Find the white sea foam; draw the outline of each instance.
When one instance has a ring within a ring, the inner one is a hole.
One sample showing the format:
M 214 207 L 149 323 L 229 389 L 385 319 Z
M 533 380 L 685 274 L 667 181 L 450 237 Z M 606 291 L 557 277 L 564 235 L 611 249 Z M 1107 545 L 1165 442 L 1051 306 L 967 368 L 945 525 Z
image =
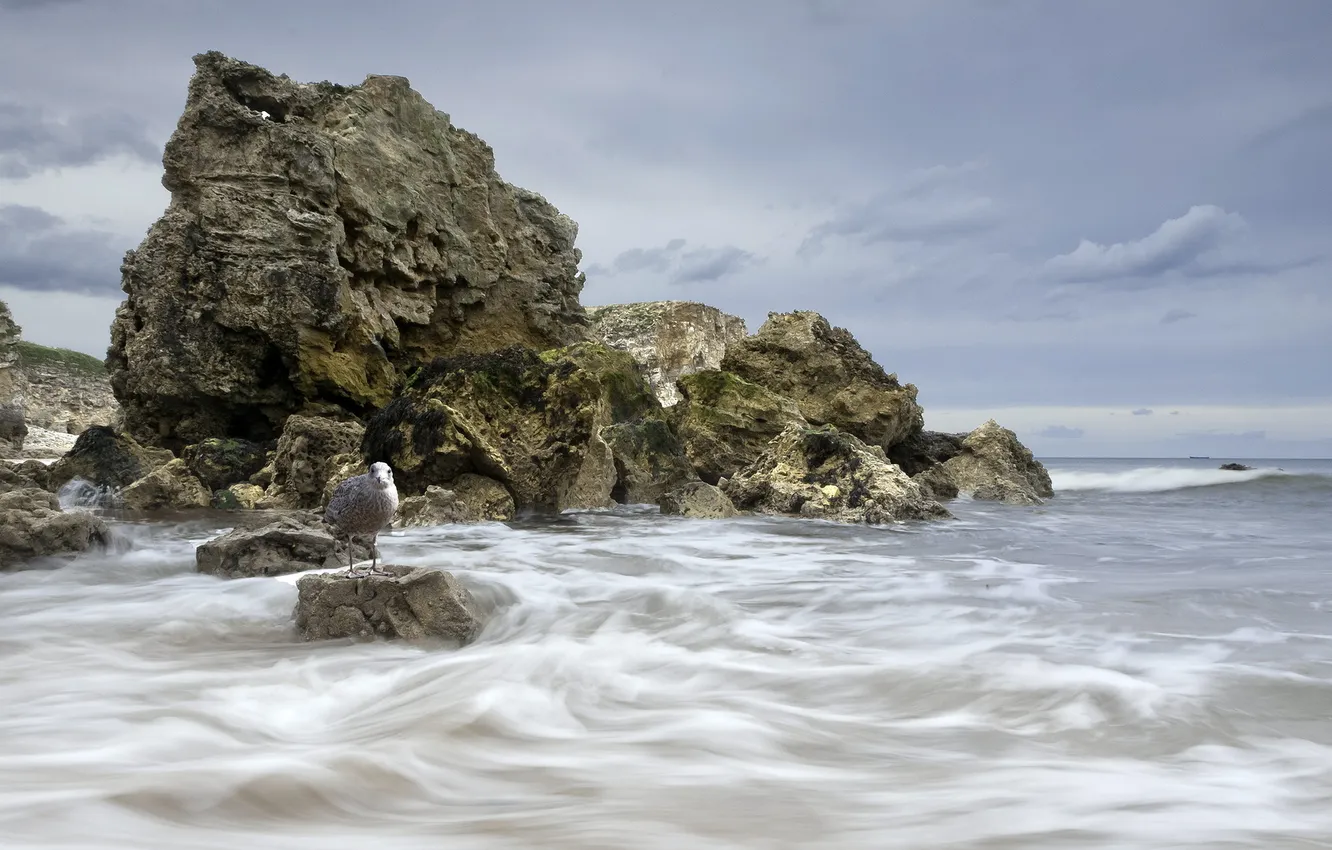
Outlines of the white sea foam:
M 1162 467 L 1158 466 L 1104 472 L 1051 468 L 1050 473 L 1055 492 L 1062 492 L 1097 490 L 1126 493 L 1147 493 L 1248 482 L 1260 479 L 1288 475 L 1284 471 L 1274 468 L 1260 468 L 1240 471 Z

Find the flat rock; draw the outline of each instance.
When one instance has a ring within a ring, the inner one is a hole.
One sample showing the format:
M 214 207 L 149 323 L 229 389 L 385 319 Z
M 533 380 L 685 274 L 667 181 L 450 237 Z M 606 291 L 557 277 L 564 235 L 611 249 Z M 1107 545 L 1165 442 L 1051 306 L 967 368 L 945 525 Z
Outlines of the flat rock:
M 695 518 L 722 519 L 740 515 L 731 500 L 719 487 L 696 480 L 663 495 L 658 502 L 662 514 Z
M 227 578 L 241 578 L 283 575 L 312 569 L 346 567 L 348 563 L 346 541 L 335 539 L 325 524 L 314 514 L 301 513 L 282 517 L 258 527 L 237 528 L 202 544 L 196 550 L 196 570 L 201 573 Z M 353 553 L 356 561 L 370 560 L 371 549 L 358 541 L 354 543 Z
M 447 486 L 430 485 L 424 494 L 403 499 L 399 507 L 396 525 L 400 527 L 426 527 L 451 524 L 512 520 L 515 515 L 515 505 L 512 497 L 501 483 L 480 475 L 464 474 Z
M 961 442 L 962 451 L 925 475 L 941 475 L 961 492 L 980 500 L 1001 502 L 1014 505 L 1038 505 L 1055 493 L 1047 470 L 1019 440 L 1014 432 L 1001 426 L 992 418 L 965 436 Z
M 89 513 L 61 511 L 56 495 L 42 489 L 26 488 L 0 492 L 0 567 L 13 566 L 29 558 L 81 552 L 96 546 L 105 546 L 108 541 L 107 527 L 101 519 Z
M 298 599 L 294 614 L 297 631 L 308 641 L 346 638 L 385 638 L 412 641 L 441 640 L 462 645 L 471 642 L 484 626 L 476 603 L 470 592 L 450 573 L 438 570 L 390 565 L 381 568 L 388 574 L 355 579 L 341 572 L 306 575 L 297 580 Z

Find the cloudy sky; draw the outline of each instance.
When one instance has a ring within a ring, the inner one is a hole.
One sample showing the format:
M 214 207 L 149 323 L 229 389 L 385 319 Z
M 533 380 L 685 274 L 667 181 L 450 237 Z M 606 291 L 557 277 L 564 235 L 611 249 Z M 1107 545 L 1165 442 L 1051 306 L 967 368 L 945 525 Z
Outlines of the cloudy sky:
M 887 368 L 919 386 L 929 428 L 965 430 L 994 415 L 1042 455 L 1332 456 L 1332 3 L 1327 0 L 767 0 L 395 2 L 180 2 L 176 0 L 0 0 L 0 291 L 32 340 L 103 354 L 119 292 L 118 261 L 166 206 L 159 156 L 183 104 L 194 53 L 215 49 L 299 79 L 357 83 L 370 73 L 405 75 L 434 105 L 493 144 L 502 176 L 544 195 L 580 223 L 588 304 L 660 299 L 703 300 L 759 325 L 768 311 L 813 309 L 851 330 Z

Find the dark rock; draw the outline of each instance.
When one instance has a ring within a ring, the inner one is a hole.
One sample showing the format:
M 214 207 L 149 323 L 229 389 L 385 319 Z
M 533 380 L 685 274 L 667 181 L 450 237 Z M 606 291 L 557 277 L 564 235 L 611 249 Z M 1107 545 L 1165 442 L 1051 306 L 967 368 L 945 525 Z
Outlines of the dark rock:
M 51 465 L 50 478 L 52 486 L 57 487 L 72 479 L 79 478 L 101 487 L 122 488 L 126 487 L 173 459 L 170 452 L 160 449 L 142 446 L 132 437 L 105 426 L 92 426 L 80 434 L 71 451 Z
M 222 490 L 234 484 L 246 482 L 263 468 L 266 462 L 267 448 L 261 444 L 239 439 L 210 438 L 200 443 L 186 447 L 181 454 L 181 458 L 190 470 L 209 491 Z
M 474 598 L 450 573 L 438 570 L 390 565 L 382 568 L 388 574 L 356 578 L 340 573 L 315 574 L 301 577 L 297 582 L 298 600 L 294 614 L 297 631 L 308 641 L 344 638 L 386 638 L 412 641 L 441 640 L 460 645 L 470 643 L 484 626 Z
M 914 477 L 962 453 L 963 449 L 963 441 L 967 435 L 927 431 L 921 431 L 911 436 L 887 450 L 888 457 L 909 475 Z
M 302 513 L 283 517 L 259 527 L 237 528 L 199 546 L 196 550 L 196 567 L 198 572 L 226 578 L 239 578 L 282 575 L 314 569 L 344 567 L 348 565 L 346 541 L 335 539 L 325 524 L 315 515 Z M 371 549 L 357 540 L 352 551 L 357 562 L 371 559 Z
M 0 567 L 9 567 L 31 558 L 81 552 L 95 546 L 106 546 L 109 538 L 105 522 L 90 513 L 61 511 L 57 496 L 47 491 L 35 488 L 0 491 Z
M 665 493 L 698 478 L 676 435 L 666 421 L 655 417 L 608 426 L 600 434 L 612 451 L 617 480 L 610 496 L 619 504 L 654 504 Z
M 683 399 L 672 408 L 669 415 L 687 455 L 700 479 L 713 484 L 752 463 L 781 431 L 789 424 L 808 425 L 797 404 L 791 399 L 730 373 L 717 370 L 703 370 L 683 377 L 676 383 Z
M 662 496 L 658 501 L 662 514 L 696 518 L 719 519 L 734 517 L 739 514 L 731 500 L 719 487 L 700 481 L 694 481 L 686 484 Z
M 1231 471 L 1249 471 L 1253 469 L 1253 467 L 1244 464 L 1233 462 L 1222 464 L 1219 468 L 1220 470 Z

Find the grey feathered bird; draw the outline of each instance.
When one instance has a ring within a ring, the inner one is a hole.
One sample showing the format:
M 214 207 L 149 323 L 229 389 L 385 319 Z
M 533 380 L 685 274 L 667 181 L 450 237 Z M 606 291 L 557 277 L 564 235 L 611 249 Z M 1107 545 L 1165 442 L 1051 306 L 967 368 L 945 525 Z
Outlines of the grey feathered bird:
M 392 521 L 398 505 L 398 496 L 391 469 L 385 462 L 372 463 L 369 473 L 348 478 L 337 485 L 326 509 L 325 520 L 332 528 L 335 534 L 347 537 L 349 562 L 348 575 L 361 577 L 354 568 L 352 549 L 352 536 L 369 535 L 371 539 L 372 563 L 368 575 L 378 571 L 375 544 L 378 532 Z

